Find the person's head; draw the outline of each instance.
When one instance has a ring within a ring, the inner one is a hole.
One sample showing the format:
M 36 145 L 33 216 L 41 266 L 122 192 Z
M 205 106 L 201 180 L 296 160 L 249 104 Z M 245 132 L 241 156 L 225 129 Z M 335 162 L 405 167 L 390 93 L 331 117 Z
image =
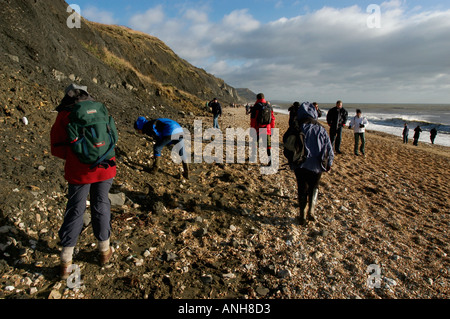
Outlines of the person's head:
M 319 104 L 317 102 L 313 102 L 313 105 L 316 109 L 317 111 L 319 108 Z
M 403 125 L 406 127 L 409 125 L 406 123 Z
M 356 112 L 357 117 L 360 118 L 362 115 L 362 111 L 359 109 L 357 109 Z
M 65 95 L 70 96 L 68 97 L 74 98 L 78 97 L 82 95 L 89 95 L 89 94 L 87 90 L 87 86 L 83 86 L 72 83 L 65 89 Z
M 214 102 L 218 102 L 218 99 L 216 98 L 213 99 Z
M 342 108 L 343 104 L 344 103 L 340 100 L 336 102 L 336 106 L 339 108 Z
M 141 133 L 142 135 L 145 124 L 149 122 L 146 118 L 141 116 L 141 117 L 138 118 L 134 125 L 134 129 L 140 133 Z
M 258 95 L 257 93 L 257 100 L 261 100 L 265 99 L 265 97 L 263 93 L 259 93 Z

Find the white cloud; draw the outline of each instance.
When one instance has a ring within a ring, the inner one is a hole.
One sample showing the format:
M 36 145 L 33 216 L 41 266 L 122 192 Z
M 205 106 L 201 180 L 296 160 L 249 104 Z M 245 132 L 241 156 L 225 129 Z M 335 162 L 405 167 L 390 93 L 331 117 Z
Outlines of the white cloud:
M 289 19 L 285 18 L 270 22 L 261 23 L 246 10 L 235 10 L 224 16 L 221 21 L 211 21 L 205 8 L 185 10 L 179 18 L 167 18 L 161 6 L 148 10 L 144 15 L 137 15 L 130 20 L 131 27 L 159 37 L 181 56 L 196 66 L 203 68 L 236 87 L 248 87 L 255 91 L 263 91 L 274 99 L 298 100 L 303 97 L 313 100 L 333 101 L 339 98 L 355 102 L 448 102 L 450 98 L 448 87 L 450 76 L 442 71 L 450 69 L 448 33 L 450 35 L 450 11 L 421 11 L 415 8 L 410 12 L 403 1 L 394 0 L 382 4 L 381 29 L 372 29 L 367 26 L 368 14 L 365 8 L 354 6 L 340 9 L 328 7 Z M 153 17 L 150 24 L 148 17 Z
M 91 21 L 93 21 L 105 24 L 115 24 L 119 21 L 113 16 L 115 15 L 111 12 L 107 11 L 98 9 L 98 8 L 93 6 L 89 6 L 85 8 L 81 8 L 81 15 L 85 18 Z

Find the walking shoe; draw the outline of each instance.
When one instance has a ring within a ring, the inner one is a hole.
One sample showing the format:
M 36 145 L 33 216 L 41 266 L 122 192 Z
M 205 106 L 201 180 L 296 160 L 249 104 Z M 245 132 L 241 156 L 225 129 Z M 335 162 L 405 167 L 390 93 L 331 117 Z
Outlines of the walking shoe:
M 69 270 L 72 264 L 71 260 L 70 262 L 65 262 L 67 263 L 61 262 L 60 267 L 60 274 L 61 280 L 66 280 L 68 279 L 70 275 L 70 271 Z
M 104 265 L 108 264 L 112 257 L 114 250 L 111 246 L 108 251 L 100 253 L 100 265 L 102 266 L 106 266 Z

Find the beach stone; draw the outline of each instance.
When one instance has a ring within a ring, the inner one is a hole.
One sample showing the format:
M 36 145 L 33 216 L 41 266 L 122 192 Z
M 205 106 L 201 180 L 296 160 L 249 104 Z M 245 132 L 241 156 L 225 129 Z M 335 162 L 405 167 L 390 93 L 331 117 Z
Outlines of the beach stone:
M 174 253 L 167 253 L 166 256 L 166 261 L 168 262 L 176 260 L 178 257 L 179 256 Z
M 211 284 L 213 280 L 213 277 L 210 275 L 204 275 L 201 277 L 201 281 L 206 285 Z
M 35 287 L 31 287 L 29 290 L 29 294 L 32 295 L 38 292 L 38 289 Z
M 49 299 L 61 299 L 62 295 L 61 294 L 58 290 L 52 290 L 49 295 L 48 298 Z
M 83 223 L 85 227 L 88 227 L 91 222 L 91 214 L 89 212 L 85 212 L 83 216 Z
M 288 278 L 292 277 L 292 275 L 291 271 L 286 269 L 287 270 L 280 270 L 278 273 L 278 277 L 281 278 Z
M 119 193 L 117 194 L 109 194 L 108 196 L 111 202 L 111 206 L 123 206 L 125 203 L 126 197 L 124 193 Z
M 3 289 L 6 291 L 12 291 L 16 288 L 13 286 L 7 286 Z
M 271 291 L 268 288 L 262 287 L 261 286 L 256 289 L 256 293 L 261 296 L 265 296 Z

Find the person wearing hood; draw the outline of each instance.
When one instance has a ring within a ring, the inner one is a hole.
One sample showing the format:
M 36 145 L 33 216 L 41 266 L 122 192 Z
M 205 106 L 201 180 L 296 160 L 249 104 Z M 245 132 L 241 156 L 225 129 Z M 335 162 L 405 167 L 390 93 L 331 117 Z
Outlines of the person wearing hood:
M 184 132 L 180 124 L 173 120 L 163 118 L 152 120 L 148 120 L 144 117 L 139 117 L 137 121 L 135 122 L 134 127 L 140 134 L 145 134 L 157 140 L 154 146 L 154 154 L 155 160 L 151 172 L 154 174 L 160 170 L 161 166 L 161 162 L 162 150 L 167 146 L 176 144 L 179 148 L 179 156 L 181 157 L 183 165 L 183 176 L 187 179 L 189 179 L 189 168 L 187 160 L 187 155 L 185 150 L 183 134 Z
M 98 241 L 98 247 L 100 255 L 100 264 L 104 265 L 108 263 L 112 256 L 114 250 L 110 247 L 111 221 L 110 202 L 108 196 L 116 171 L 115 156 L 104 165 L 93 167 L 89 164 L 82 163 L 70 146 L 67 128 L 70 122 L 70 115 L 75 106 L 87 101 L 94 101 L 93 97 L 87 92 L 87 87 L 71 84 L 65 91 L 65 95 L 57 109 L 58 115 L 51 129 L 50 137 L 52 155 L 61 159 L 65 160 L 65 178 L 69 184 L 68 191 L 68 200 L 64 217 L 63 223 L 58 233 L 60 238 L 62 247 L 61 256 L 60 274 L 62 279 L 67 279 L 70 274 L 69 270 L 72 263 L 73 253 L 84 224 L 83 219 L 86 208 L 86 200 L 90 194 L 92 224 L 94 235 Z
M 306 225 L 307 220 L 315 221 L 315 210 L 318 198 L 318 189 L 320 180 L 323 173 L 330 171 L 334 160 L 334 154 L 332 145 L 328 134 L 325 128 L 317 122 L 318 116 L 318 112 L 314 105 L 308 102 L 304 102 L 299 106 L 297 114 L 297 119 L 299 127 L 305 135 L 304 141 L 306 154 L 306 160 L 298 165 L 291 165 L 291 169 L 295 171 L 298 189 L 298 198 L 300 209 L 300 215 L 298 218 L 300 225 Z M 308 210 L 306 209 L 309 203 Z

